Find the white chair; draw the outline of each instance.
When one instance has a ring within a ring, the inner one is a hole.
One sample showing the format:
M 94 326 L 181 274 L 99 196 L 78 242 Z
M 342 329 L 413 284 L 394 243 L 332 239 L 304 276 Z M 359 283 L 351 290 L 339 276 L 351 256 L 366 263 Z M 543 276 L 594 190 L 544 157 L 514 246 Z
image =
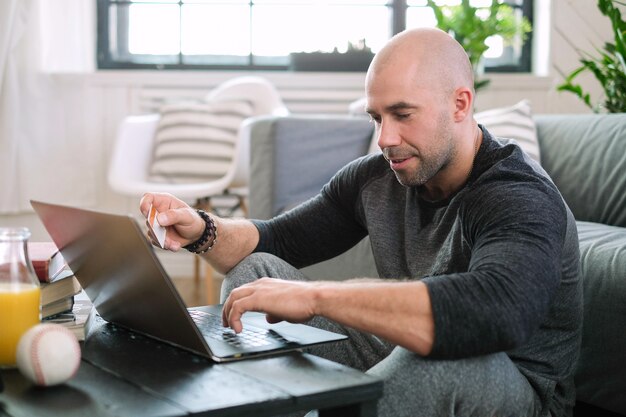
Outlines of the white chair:
M 235 145 L 232 160 L 225 175 L 216 180 L 196 183 L 175 184 L 151 181 L 149 177 L 149 170 L 152 158 L 155 134 L 160 118 L 159 114 L 128 116 L 121 122 L 112 154 L 108 172 L 108 183 L 115 192 L 126 196 L 140 198 L 146 191 L 171 193 L 196 207 L 211 211 L 211 198 L 227 194 L 235 195 L 245 215 L 247 211 L 244 203 L 249 177 L 249 137 L 240 129 Z M 264 78 L 251 76 L 233 78 L 223 83 L 210 92 L 204 97 L 208 101 L 230 99 L 242 99 L 252 103 L 253 116 L 268 115 L 287 115 L 288 111 L 274 86 Z M 213 301 L 212 286 L 212 276 L 208 267 L 206 283 L 208 302 Z M 199 262 L 196 256 L 194 275 L 197 285 L 199 281 Z

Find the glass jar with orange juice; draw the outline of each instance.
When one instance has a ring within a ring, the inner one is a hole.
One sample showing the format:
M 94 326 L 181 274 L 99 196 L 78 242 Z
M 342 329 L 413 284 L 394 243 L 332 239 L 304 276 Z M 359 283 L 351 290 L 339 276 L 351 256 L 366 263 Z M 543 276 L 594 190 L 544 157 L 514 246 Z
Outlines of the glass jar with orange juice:
M 0 228 L 0 367 L 14 367 L 16 362 L 16 347 L 22 335 L 31 327 L 40 322 L 40 291 L 39 282 L 35 274 L 28 256 L 27 243 L 31 232 L 26 228 Z

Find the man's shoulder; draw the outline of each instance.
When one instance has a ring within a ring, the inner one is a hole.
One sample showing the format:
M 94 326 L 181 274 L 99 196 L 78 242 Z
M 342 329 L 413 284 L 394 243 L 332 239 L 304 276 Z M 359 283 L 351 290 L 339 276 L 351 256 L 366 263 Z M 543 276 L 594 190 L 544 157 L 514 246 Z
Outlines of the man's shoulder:
M 532 183 L 536 181 L 543 183 L 552 188 L 556 189 L 550 177 L 537 161 L 533 160 L 530 156 L 523 151 L 515 141 L 494 137 L 487 133 L 485 137 L 485 142 L 484 151 L 480 156 L 476 162 L 477 176 L 476 180 L 489 181 L 500 180 L 506 182 L 525 182 Z
M 534 204 L 563 205 L 562 196 L 549 176 L 537 162 L 532 159 L 513 142 L 487 137 L 485 141 L 485 147 L 476 162 L 476 173 L 466 196 L 470 200 L 475 200 L 486 204 L 497 201 L 497 204 L 506 204 L 513 201 L 517 203 Z

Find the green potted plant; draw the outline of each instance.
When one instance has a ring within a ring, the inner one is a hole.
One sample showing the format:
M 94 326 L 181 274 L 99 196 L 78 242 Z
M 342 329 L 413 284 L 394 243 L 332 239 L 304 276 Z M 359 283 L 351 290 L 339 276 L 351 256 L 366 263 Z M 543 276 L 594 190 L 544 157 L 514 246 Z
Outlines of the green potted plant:
M 498 35 L 502 37 L 505 43 L 510 43 L 515 37 L 520 36 L 524 41 L 532 28 L 527 18 L 517 19 L 512 7 L 497 0 L 492 0 L 489 7 L 471 7 L 469 0 L 462 0 L 461 5 L 451 6 L 438 6 L 434 0 L 427 0 L 427 4 L 433 10 L 437 23 L 437 27 L 451 34 L 466 50 L 475 73 L 475 89 L 478 90 L 488 84 L 490 80 L 482 79 L 482 57 L 488 47 L 485 41 L 489 36 Z
M 602 50 L 598 49 L 599 56 L 595 57 L 586 53 L 581 53 L 581 66 L 568 75 L 563 83 L 557 87 L 558 91 L 569 91 L 577 96 L 596 113 L 603 109 L 610 113 L 626 112 L 626 23 L 622 18 L 620 10 L 614 4 L 626 5 L 622 2 L 613 0 L 598 0 L 598 7 L 602 14 L 608 17 L 611 22 L 614 38 L 613 42 L 606 42 Z M 580 84 L 574 83 L 575 78 L 584 71 L 591 71 L 604 90 L 604 102 L 593 105 L 590 94 L 585 92 Z

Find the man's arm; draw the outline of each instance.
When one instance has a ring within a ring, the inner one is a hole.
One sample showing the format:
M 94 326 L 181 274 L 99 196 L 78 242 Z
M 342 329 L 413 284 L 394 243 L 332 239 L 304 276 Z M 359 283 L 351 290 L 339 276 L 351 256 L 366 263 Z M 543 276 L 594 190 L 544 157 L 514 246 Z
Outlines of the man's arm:
M 316 314 L 357 329 L 372 333 L 420 354 L 448 358 L 456 358 L 514 349 L 523 345 L 538 328 L 549 309 L 559 284 L 562 249 L 566 224 L 566 213 L 560 195 L 546 182 L 521 186 L 514 180 L 511 185 L 489 183 L 480 195 L 466 205 L 463 214 L 467 221 L 463 226 L 472 251 L 468 270 L 426 277 L 417 283 L 404 281 L 288 284 L 266 279 L 242 287 L 233 292 L 225 307 L 223 321 L 237 331 L 241 330 L 240 316 L 246 311 L 259 311 L 268 313 L 270 320 L 307 321 Z
M 178 251 L 183 247 L 198 240 L 201 236 L 206 226 L 205 221 L 189 205 L 169 194 L 159 193 L 146 193 L 141 200 L 140 210 L 146 217 L 152 204 L 159 213 L 158 220 L 159 224 L 167 228 L 165 248 L 172 251 Z M 217 240 L 211 250 L 202 255 L 219 272 L 226 273 L 244 258 L 253 252 L 259 241 L 259 234 L 257 229 L 250 221 L 243 219 L 224 219 L 210 214 L 217 228 Z
M 428 290 L 424 283 L 417 281 L 352 280 L 345 282 L 295 282 L 268 278 L 264 278 L 233 290 L 223 309 L 223 322 L 237 332 L 242 331 L 241 316 L 245 311 L 258 311 L 265 312 L 270 322 L 285 320 L 292 322 L 304 322 L 317 315 L 359 330 L 370 333 L 406 348 L 421 355 L 428 355 L 432 349 L 434 338 L 434 323 Z

